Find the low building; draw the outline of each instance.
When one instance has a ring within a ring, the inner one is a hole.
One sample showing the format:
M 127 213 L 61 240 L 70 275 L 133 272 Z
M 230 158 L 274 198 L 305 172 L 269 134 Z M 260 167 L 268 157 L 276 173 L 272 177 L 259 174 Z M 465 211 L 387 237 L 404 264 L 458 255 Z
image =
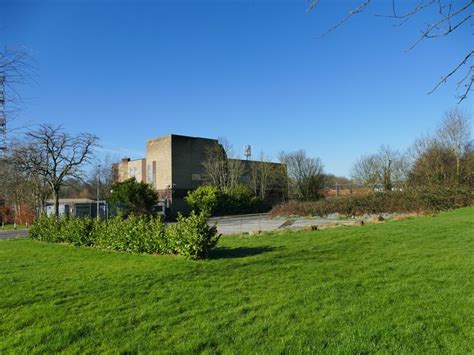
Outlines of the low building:
M 174 216 L 178 212 L 188 210 L 184 198 L 189 190 L 193 190 L 206 183 L 205 170 L 203 164 L 208 157 L 210 151 L 215 151 L 216 146 L 225 151 L 216 139 L 184 136 L 171 134 L 163 137 L 148 140 L 146 144 L 146 158 L 132 160 L 125 158 L 112 166 L 114 182 L 120 182 L 133 177 L 138 181 L 148 183 L 155 188 L 161 201 L 166 205 L 169 213 Z M 280 185 L 272 189 L 272 200 L 281 200 L 285 190 L 283 181 Z M 244 172 L 241 179 L 243 183 L 248 180 L 252 164 L 257 163 L 249 160 L 244 160 Z M 264 163 L 277 166 L 286 173 L 285 165 L 274 163 Z
M 84 217 L 88 216 L 93 218 L 97 217 L 97 201 L 92 199 L 84 198 L 67 198 L 63 199 L 59 199 L 59 216 L 80 217 Z M 46 200 L 46 214 L 50 216 L 54 215 L 55 211 L 54 200 Z M 99 209 L 100 217 L 105 218 L 107 215 L 107 206 L 105 201 L 99 201 Z

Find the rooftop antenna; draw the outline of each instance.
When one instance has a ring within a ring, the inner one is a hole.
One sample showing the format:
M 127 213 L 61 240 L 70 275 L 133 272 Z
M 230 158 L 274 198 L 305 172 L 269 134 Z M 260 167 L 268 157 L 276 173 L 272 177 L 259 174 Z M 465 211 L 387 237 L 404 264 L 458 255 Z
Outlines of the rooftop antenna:
M 0 178 L 5 179 L 7 172 L 6 167 L 2 165 L 6 163 L 7 146 L 6 137 L 6 125 L 5 102 L 5 76 L 0 73 L 0 166 Z M 7 187 L 5 183 L 4 191 L 1 192 L 0 195 L 3 195 L 0 200 L 5 204 L 7 197 Z
M 245 145 L 244 150 L 244 155 L 246 158 L 246 160 L 250 160 L 251 154 L 251 146 L 249 145 Z

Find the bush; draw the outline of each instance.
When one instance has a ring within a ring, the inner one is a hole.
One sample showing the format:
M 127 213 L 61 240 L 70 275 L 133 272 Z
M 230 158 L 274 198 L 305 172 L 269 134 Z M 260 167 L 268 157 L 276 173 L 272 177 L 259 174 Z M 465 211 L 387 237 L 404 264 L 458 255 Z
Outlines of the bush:
M 68 218 L 42 217 L 30 228 L 30 237 L 37 240 L 56 243 L 63 242 L 70 243 L 77 246 L 91 246 L 103 249 L 136 253 L 163 254 L 177 254 L 193 259 L 201 259 L 207 257 L 211 248 L 215 246 L 219 239 L 216 227 L 207 225 L 207 215 L 203 213 L 199 214 L 192 213 L 189 217 L 179 217 L 177 223 L 168 227 L 159 217 L 130 216 L 126 219 L 118 217 L 107 220 L 100 220 L 88 218 Z
M 255 196 L 247 186 L 243 185 L 238 185 L 230 192 L 224 194 L 218 206 L 216 214 L 219 215 L 247 214 L 252 213 L 257 213 L 265 211 L 265 207 L 263 201 L 259 198 Z
M 340 213 L 346 215 L 361 215 L 367 213 L 419 212 L 435 212 L 468 206 L 474 204 L 474 192 L 464 188 L 448 188 L 444 189 L 427 190 L 413 189 L 402 191 L 376 192 L 360 196 L 351 196 L 312 202 L 298 202 L 294 201 L 276 206 L 271 212 L 272 216 L 286 215 L 317 216 L 324 216 L 331 213 Z
M 77 246 L 89 246 L 94 244 L 94 233 L 93 235 L 94 222 L 95 220 L 89 217 L 83 218 L 69 218 L 61 220 L 60 223 L 61 227 L 59 231 L 63 242 L 71 243 Z
M 214 186 L 204 185 L 195 190 L 189 191 L 185 199 L 191 209 L 197 212 L 202 212 L 216 216 L 265 212 L 269 209 L 261 199 L 255 196 L 247 186 L 243 185 L 239 185 L 230 191 L 223 191 Z
M 194 259 L 200 259 L 207 258 L 209 250 L 216 245 L 221 235 L 217 235 L 217 230 L 216 226 L 209 226 L 207 222 L 207 217 L 203 214 L 197 214 L 193 211 L 189 217 L 178 216 L 178 219 L 176 224 L 170 226 L 167 231 L 168 239 L 172 248 L 173 253 L 185 256 Z
M 136 253 L 165 254 L 169 252 L 167 245 L 165 231 L 165 225 L 159 217 L 148 218 L 144 217 L 138 217 L 132 215 L 125 219 L 118 217 L 104 221 L 98 221 L 95 231 L 97 241 L 96 244 L 98 248 Z
M 131 178 L 121 182 L 115 183 L 112 187 L 112 192 L 107 202 L 111 205 L 111 213 L 126 217 L 131 214 L 140 215 L 151 215 L 153 212 L 153 208 L 158 201 L 158 195 L 151 185 L 141 182 L 137 182 L 135 178 Z
M 215 213 L 218 206 L 222 198 L 222 193 L 217 187 L 209 185 L 203 185 L 192 191 L 189 191 L 185 199 L 187 203 L 191 209 L 197 212 L 206 213 L 209 215 L 213 215 Z
M 30 238 L 42 241 L 49 242 L 54 242 L 59 243 L 64 241 L 61 235 L 61 226 L 64 219 L 58 219 L 45 216 L 42 216 L 36 220 L 36 222 L 30 227 L 29 234 Z

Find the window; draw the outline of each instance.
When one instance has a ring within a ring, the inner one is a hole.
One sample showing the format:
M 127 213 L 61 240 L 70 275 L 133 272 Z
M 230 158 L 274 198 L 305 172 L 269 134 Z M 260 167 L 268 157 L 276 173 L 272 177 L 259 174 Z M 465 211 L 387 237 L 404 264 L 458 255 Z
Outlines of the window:
M 152 184 L 153 179 L 152 172 L 152 166 L 151 164 L 147 164 L 147 176 L 146 181 L 148 184 Z

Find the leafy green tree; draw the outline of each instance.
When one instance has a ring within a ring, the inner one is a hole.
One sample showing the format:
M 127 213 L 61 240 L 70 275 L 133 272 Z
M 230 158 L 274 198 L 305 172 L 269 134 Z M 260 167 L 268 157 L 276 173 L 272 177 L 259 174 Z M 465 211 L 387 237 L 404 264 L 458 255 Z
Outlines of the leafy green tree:
M 137 182 L 134 177 L 124 181 L 113 184 L 110 196 L 107 201 L 108 203 L 117 208 L 119 214 L 126 216 L 130 215 L 132 213 L 136 215 L 148 215 L 152 214 L 154 205 L 158 202 L 158 196 L 155 190 L 150 185 L 143 182 Z
M 192 191 L 189 191 L 185 199 L 185 200 L 192 210 L 195 210 L 206 214 L 211 215 L 215 213 L 221 199 L 222 194 L 218 187 L 211 185 L 203 185 Z
M 188 193 L 185 199 L 192 210 L 208 216 L 215 215 L 221 215 L 244 214 L 262 212 L 268 208 L 259 197 L 254 195 L 248 186 L 239 184 L 235 186 L 232 191 L 226 190 L 222 190 L 215 186 L 211 185 L 204 185 Z

